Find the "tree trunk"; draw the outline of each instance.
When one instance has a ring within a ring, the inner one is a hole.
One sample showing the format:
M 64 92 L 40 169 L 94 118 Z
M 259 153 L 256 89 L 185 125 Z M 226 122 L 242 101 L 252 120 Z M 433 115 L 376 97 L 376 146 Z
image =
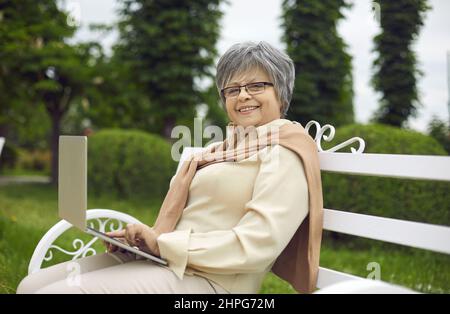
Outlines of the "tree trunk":
M 0 124 L 0 137 L 5 137 L 6 139 L 8 132 L 8 126 L 6 124 L 2 125 L 4 124 Z
M 58 161 L 59 141 L 60 129 L 60 125 L 62 114 L 58 109 L 54 109 L 50 113 L 52 123 L 51 142 L 52 159 L 51 160 L 51 183 L 55 185 L 58 183 Z

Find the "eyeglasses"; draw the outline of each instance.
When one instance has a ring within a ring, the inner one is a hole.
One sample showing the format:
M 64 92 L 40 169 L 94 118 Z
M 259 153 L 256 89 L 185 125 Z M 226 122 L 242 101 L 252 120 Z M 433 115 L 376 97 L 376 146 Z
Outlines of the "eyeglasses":
M 231 98 L 235 97 L 239 95 L 242 87 L 244 87 L 247 93 L 251 95 L 259 94 L 264 92 L 265 90 L 265 86 L 273 86 L 273 84 L 268 82 L 254 82 L 245 85 L 228 87 L 221 90 L 221 94 L 226 98 Z

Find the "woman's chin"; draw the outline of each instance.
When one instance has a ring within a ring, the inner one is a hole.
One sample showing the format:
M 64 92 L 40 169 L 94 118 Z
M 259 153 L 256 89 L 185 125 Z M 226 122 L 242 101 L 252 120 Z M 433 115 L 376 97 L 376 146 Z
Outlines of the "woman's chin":
M 244 127 L 255 126 L 259 124 L 260 123 L 260 119 L 241 119 L 238 123 L 238 125 L 240 125 Z
M 246 127 L 251 125 L 255 125 L 261 122 L 262 119 L 259 114 L 255 113 L 257 114 L 252 114 L 247 116 L 245 115 L 239 115 L 236 120 L 237 124 Z

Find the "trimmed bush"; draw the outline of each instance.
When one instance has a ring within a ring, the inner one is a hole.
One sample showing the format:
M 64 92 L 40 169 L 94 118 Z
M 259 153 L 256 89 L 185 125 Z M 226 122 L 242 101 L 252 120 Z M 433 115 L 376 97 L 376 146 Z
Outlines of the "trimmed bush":
M 138 198 L 164 197 L 168 190 L 170 179 L 174 174 L 176 169 L 176 164 L 171 158 L 171 145 L 157 135 L 146 133 L 142 131 L 132 130 L 111 129 L 101 131 L 89 137 L 89 160 L 88 164 L 89 172 L 89 190 L 96 194 L 105 194 L 125 198 Z
M 450 125 L 436 117 L 434 117 L 431 121 L 428 126 L 428 131 L 429 135 L 438 141 L 443 147 L 447 152 L 449 155 L 450 153 Z
M 324 207 L 334 209 L 386 217 L 444 225 L 450 225 L 450 183 L 446 182 L 389 178 L 338 174 L 322 172 L 322 177 L 324 201 Z M 361 125 L 356 123 L 338 129 L 332 143 L 322 142 L 323 149 L 328 149 L 352 137 L 357 136 L 365 140 L 366 146 L 364 153 L 408 154 L 421 155 L 447 155 L 445 150 L 435 139 L 417 132 L 378 124 Z M 344 238 L 348 241 L 348 237 L 333 234 L 333 238 Z M 339 152 L 350 152 L 349 148 L 339 150 Z
M 50 173 L 51 161 L 51 150 L 38 150 L 40 149 L 32 150 L 27 150 L 21 149 L 19 155 L 19 159 L 17 163 L 17 168 L 24 170 L 32 170 L 41 172 Z

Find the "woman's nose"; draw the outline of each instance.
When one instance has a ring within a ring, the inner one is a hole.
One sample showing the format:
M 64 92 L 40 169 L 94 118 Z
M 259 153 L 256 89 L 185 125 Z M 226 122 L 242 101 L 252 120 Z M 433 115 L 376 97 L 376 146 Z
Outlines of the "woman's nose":
M 246 87 L 241 87 L 240 90 L 240 92 L 238 96 L 239 100 L 240 101 L 242 102 L 247 100 L 251 98 L 251 95 L 247 93 L 246 89 L 244 88 Z

